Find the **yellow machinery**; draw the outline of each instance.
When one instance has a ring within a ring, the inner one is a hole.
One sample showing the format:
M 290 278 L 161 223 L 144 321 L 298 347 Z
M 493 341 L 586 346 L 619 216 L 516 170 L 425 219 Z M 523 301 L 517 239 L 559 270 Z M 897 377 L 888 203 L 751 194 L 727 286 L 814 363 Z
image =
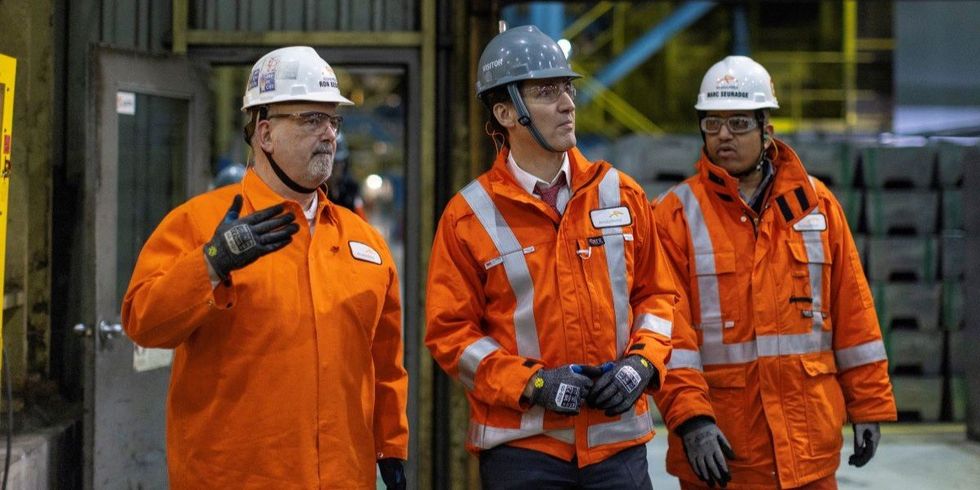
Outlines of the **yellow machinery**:
M 5 262 L 5 250 L 6 242 L 9 181 L 11 174 L 11 159 L 13 112 L 16 59 L 11 57 L 0 54 L 0 163 L 2 163 L 2 173 L 0 173 L 0 298 L 3 298 L 3 293 Z M 0 347 L 2 347 L 2 324 L 0 324 Z M 2 350 L 0 350 L 0 361 L 2 361 Z

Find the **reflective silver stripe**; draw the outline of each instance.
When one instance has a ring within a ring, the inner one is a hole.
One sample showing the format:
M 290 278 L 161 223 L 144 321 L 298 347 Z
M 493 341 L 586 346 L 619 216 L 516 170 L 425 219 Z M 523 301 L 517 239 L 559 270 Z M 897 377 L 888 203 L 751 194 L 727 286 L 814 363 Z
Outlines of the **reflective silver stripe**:
M 485 189 L 478 181 L 473 181 L 460 191 L 487 233 L 501 257 L 508 280 L 516 299 L 514 318 L 515 338 L 519 355 L 540 360 L 540 350 L 533 310 L 534 300 L 534 291 L 533 284 L 522 246 Z M 533 407 L 521 416 L 521 429 L 500 428 L 471 422 L 470 443 L 485 450 L 503 443 L 543 433 L 544 410 L 540 407 Z
M 620 420 L 593 425 L 588 428 L 588 446 L 591 448 L 602 445 L 623 442 L 639 438 L 651 432 L 654 427 L 649 413 L 636 414 L 634 409 L 621 416 Z
M 634 330 L 639 329 L 645 329 L 665 336 L 669 338 L 672 334 L 672 322 L 650 313 L 642 313 L 634 320 Z
M 703 340 L 702 351 L 702 358 L 707 365 L 707 360 L 733 357 L 742 359 L 746 355 L 735 348 L 729 356 L 723 341 L 723 322 L 721 314 L 720 289 L 716 272 L 715 255 L 712 240 L 699 202 L 689 184 L 683 183 L 675 187 L 672 191 L 680 199 L 694 249 L 694 264 L 698 285 L 700 320 Z
M 816 331 L 806 334 L 776 335 L 762 335 L 751 341 L 730 344 L 712 345 L 705 344 L 701 348 L 702 365 L 740 364 L 754 361 L 761 357 L 773 357 L 777 356 L 828 352 L 832 351 L 832 332 Z
M 695 272 L 697 276 L 700 301 L 701 324 L 709 324 L 716 323 L 721 326 L 721 310 L 719 290 L 714 259 L 714 250 L 712 242 L 700 205 L 689 184 L 683 182 L 671 190 L 680 200 L 691 237 L 695 255 Z
M 574 444 L 575 440 L 574 429 L 559 429 L 557 430 L 550 430 L 545 432 L 544 435 L 548 436 L 568 444 Z
M 603 229 L 604 245 L 615 316 L 617 353 L 621 354 L 625 352 L 626 345 L 629 339 L 629 317 L 630 311 L 625 252 L 625 244 L 621 226 Z M 610 168 L 598 186 L 599 196 L 599 208 L 605 209 L 621 206 L 619 173 L 616 169 Z
M 533 309 L 534 297 L 534 289 L 529 270 L 520 243 L 484 188 L 478 181 L 473 181 L 460 192 L 475 214 L 501 255 L 507 277 L 516 298 L 516 306 L 514 316 L 515 334 L 519 355 L 539 359 L 540 352 Z
M 887 360 L 886 350 L 882 340 L 877 340 L 838 350 L 835 353 L 838 369 L 842 372 L 855 367 L 880 361 Z
M 823 317 L 822 298 L 823 267 L 826 262 L 825 253 L 820 231 L 802 231 L 808 263 L 809 275 L 812 297 L 812 308 L 814 329 L 818 329 L 822 327 L 824 323 Z M 819 207 L 815 207 L 811 214 L 820 214 Z
M 470 420 L 469 440 L 472 445 L 482 449 L 489 449 L 508 442 L 538 435 L 544 434 L 574 445 L 574 430 L 567 431 L 563 430 L 547 431 L 543 430 L 544 409 L 539 406 L 534 406 L 522 415 L 521 428 L 503 428 L 485 424 L 480 424 Z
M 480 363 L 491 353 L 500 348 L 500 345 L 493 339 L 489 337 L 482 337 L 465 348 L 461 356 L 458 365 L 459 379 L 467 389 L 472 390 L 474 386 L 474 382 L 475 374 Z
M 685 368 L 694 369 L 699 371 L 703 370 L 700 352 L 693 350 L 673 348 L 671 352 L 671 357 L 666 366 L 668 370 L 681 369 Z

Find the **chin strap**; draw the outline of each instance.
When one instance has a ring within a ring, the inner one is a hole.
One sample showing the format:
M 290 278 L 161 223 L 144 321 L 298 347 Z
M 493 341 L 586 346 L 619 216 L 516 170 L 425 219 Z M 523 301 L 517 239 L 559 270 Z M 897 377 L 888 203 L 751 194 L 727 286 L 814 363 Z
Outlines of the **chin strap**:
M 516 108 L 518 115 L 518 121 L 521 125 L 526 127 L 541 147 L 551 152 L 561 153 L 548 144 L 539 132 L 530 117 L 529 112 L 522 98 L 515 82 L 507 85 L 507 90 L 510 97 Z
M 309 188 L 303 186 L 291 179 L 285 172 L 276 162 L 272 155 L 267 152 L 263 148 L 263 152 L 269 162 L 272 169 L 281 182 L 293 191 L 304 194 L 310 194 L 316 192 L 317 187 Z

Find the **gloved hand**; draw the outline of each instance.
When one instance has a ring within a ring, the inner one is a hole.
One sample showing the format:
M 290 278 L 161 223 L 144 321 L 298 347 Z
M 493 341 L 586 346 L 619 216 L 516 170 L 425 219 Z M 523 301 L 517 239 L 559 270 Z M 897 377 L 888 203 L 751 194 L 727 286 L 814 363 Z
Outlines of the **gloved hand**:
M 405 490 L 407 486 L 407 482 L 405 474 L 403 461 L 396 458 L 384 458 L 377 461 L 381 476 L 388 490 Z
M 628 411 L 640 397 L 650 381 L 657 373 L 656 369 L 644 358 L 638 355 L 631 355 L 612 363 L 608 363 L 603 366 L 603 374 L 596 382 L 587 400 L 593 408 L 604 409 L 606 416 L 614 416 Z
M 873 458 L 878 444 L 880 440 L 880 427 L 879 423 L 859 423 L 853 424 L 854 438 L 854 453 L 849 457 L 848 464 L 858 467 L 862 467 Z
M 295 216 L 290 213 L 283 214 L 284 207 L 280 204 L 253 213 L 243 218 L 238 218 L 242 205 L 242 195 L 236 195 L 230 208 L 222 221 L 218 226 L 212 238 L 204 247 L 204 256 L 221 280 L 226 281 L 231 271 L 243 268 L 263 256 L 285 247 L 291 242 L 291 236 L 299 230 L 299 226 L 293 223 Z
M 713 420 L 704 416 L 699 416 L 686 421 L 678 427 L 676 431 L 681 438 L 689 463 L 697 476 L 713 488 L 716 482 L 721 488 L 726 488 L 731 476 L 725 459 L 736 459 L 736 456 L 727 440 Z
M 588 394 L 593 384 L 592 377 L 598 376 L 600 372 L 599 367 L 574 364 L 569 364 L 557 368 L 540 370 L 531 378 L 532 391 L 529 397 L 531 403 L 561 414 L 574 415 L 579 413 L 582 402 Z

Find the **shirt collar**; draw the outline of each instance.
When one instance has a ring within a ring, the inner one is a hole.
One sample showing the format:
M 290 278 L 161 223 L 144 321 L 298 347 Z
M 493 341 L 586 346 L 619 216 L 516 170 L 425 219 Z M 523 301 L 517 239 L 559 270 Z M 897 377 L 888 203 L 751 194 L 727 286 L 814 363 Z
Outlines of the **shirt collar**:
M 522 188 L 528 193 L 534 195 L 535 186 L 540 183 L 547 187 L 552 185 L 556 181 L 561 173 L 565 173 L 565 180 L 566 184 L 571 181 L 570 165 L 567 151 L 562 154 L 562 164 L 560 169 L 551 182 L 544 181 L 522 169 L 513 158 L 512 152 L 509 152 L 507 158 L 507 169 Z

